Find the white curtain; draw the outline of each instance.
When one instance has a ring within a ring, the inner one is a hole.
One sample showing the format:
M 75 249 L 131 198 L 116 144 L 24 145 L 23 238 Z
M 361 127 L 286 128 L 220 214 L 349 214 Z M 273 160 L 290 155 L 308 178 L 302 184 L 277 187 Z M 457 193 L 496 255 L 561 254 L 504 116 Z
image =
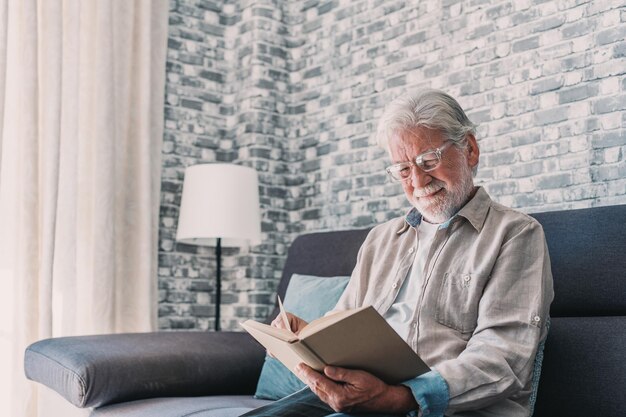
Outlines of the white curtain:
M 4 323 L 0 335 L 0 359 L 4 386 L 0 386 L 0 415 L 19 417 L 85 415 L 70 408 L 58 411 L 65 404 L 58 396 L 25 379 L 23 369 L 23 350 L 28 344 L 47 337 L 154 330 L 156 322 L 156 282 L 158 221 L 168 0 L 0 0 L 0 269 Z

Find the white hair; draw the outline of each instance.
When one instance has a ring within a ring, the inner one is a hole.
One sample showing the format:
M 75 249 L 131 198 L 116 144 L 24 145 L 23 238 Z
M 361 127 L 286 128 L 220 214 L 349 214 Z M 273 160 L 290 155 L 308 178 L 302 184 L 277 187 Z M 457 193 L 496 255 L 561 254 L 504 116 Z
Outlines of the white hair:
M 379 122 L 377 132 L 378 145 L 389 152 L 389 139 L 394 132 L 413 129 L 419 127 L 424 127 L 441 131 L 449 140 L 453 141 L 455 145 L 462 148 L 466 146 L 466 138 L 467 134 L 475 135 L 476 125 L 470 121 L 459 104 L 454 98 L 442 91 L 434 89 L 421 89 L 398 97 L 389 104 Z

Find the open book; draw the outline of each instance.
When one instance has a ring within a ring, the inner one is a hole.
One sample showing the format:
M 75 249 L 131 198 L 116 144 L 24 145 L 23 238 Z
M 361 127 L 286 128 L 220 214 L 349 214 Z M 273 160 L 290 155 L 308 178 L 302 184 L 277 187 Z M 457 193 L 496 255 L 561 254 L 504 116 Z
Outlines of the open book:
M 389 384 L 397 384 L 431 370 L 372 306 L 355 309 L 343 311 L 312 321 L 297 335 L 286 329 L 281 329 L 251 320 L 241 323 L 242 327 L 279 360 L 292 372 L 299 363 L 303 362 L 319 372 L 327 365 L 336 366 L 367 371 Z M 282 303 L 279 303 L 283 316 Z

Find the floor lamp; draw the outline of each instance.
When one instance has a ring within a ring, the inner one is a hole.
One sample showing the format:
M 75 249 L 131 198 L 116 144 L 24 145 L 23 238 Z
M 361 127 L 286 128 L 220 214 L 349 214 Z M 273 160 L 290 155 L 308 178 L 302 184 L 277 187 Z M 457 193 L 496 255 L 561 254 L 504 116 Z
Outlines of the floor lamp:
M 237 165 L 216 163 L 195 165 L 187 168 L 185 173 L 176 240 L 181 243 L 208 246 L 215 245 L 215 253 L 217 265 L 216 276 L 215 309 L 215 330 L 220 331 L 221 277 L 221 254 L 222 246 L 230 247 L 243 245 L 247 243 L 256 244 L 261 242 L 260 216 L 257 172 L 251 168 Z

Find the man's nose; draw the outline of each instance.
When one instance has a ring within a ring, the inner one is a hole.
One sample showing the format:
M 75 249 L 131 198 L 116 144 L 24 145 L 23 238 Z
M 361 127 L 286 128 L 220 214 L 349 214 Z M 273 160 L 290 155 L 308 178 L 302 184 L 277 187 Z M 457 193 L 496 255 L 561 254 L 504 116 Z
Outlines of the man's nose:
M 422 169 L 415 165 L 412 165 L 411 177 L 411 181 L 414 188 L 422 188 L 432 181 L 432 177 L 428 173 L 423 171 Z

